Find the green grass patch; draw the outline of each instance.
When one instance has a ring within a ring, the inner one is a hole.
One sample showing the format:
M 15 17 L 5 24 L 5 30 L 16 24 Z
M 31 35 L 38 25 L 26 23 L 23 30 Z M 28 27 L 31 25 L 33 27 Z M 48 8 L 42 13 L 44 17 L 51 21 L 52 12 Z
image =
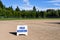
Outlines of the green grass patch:
M 0 20 L 60 20 L 60 18 L 0 18 Z

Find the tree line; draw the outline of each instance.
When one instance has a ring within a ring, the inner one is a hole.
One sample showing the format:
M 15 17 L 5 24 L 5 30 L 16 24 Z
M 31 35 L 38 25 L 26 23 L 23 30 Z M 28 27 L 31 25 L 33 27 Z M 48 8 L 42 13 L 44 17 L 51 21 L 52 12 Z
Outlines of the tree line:
M 56 10 L 52 9 L 48 9 L 45 11 L 38 11 L 40 10 L 36 11 L 36 7 L 34 6 L 32 9 L 34 10 L 20 10 L 18 6 L 17 6 L 15 10 L 13 10 L 12 6 L 8 7 L 5 7 L 5 4 L 4 6 L 1 0 L 0 3 L 0 18 L 60 18 L 60 9 Z

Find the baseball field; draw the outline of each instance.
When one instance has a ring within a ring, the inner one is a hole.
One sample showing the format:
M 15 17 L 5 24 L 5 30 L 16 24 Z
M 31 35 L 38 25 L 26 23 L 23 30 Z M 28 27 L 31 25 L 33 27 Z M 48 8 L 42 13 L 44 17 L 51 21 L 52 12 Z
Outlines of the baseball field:
M 1 20 L 0 23 L 0 40 L 60 40 L 60 19 L 58 20 L 50 20 L 44 19 L 46 20 Z M 27 36 L 23 35 L 19 35 L 19 36 L 16 35 L 17 25 L 28 25 L 28 35 Z

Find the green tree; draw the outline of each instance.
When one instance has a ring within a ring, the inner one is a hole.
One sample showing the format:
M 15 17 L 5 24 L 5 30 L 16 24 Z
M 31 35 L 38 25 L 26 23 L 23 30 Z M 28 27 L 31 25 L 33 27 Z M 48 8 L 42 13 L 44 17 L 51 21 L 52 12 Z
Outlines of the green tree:
M 34 11 L 36 11 L 36 7 L 34 5 L 33 10 Z
M 58 17 L 58 12 L 53 9 L 48 9 L 47 12 L 47 17 L 51 18 L 55 18 Z
M 6 8 L 6 10 L 13 11 L 12 5 L 11 7 Z
M 20 11 L 19 7 L 17 6 L 18 7 L 14 10 L 16 11 Z
M 57 13 L 57 14 L 60 18 L 60 10 L 58 9 L 57 11 L 56 9 Z
M 2 2 L 1 0 L 0 1 L 0 8 L 5 8 L 5 7 Z

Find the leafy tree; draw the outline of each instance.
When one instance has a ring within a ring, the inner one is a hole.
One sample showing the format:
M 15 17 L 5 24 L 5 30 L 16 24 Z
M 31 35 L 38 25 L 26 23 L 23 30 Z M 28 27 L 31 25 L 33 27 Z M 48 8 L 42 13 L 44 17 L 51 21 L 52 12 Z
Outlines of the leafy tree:
M 23 10 L 21 11 L 17 5 L 17 7 L 14 11 L 12 7 L 13 6 L 7 7 L 5 7 L 2 2 L 1 0 L 0 1 L 0 18 L 58 18 L 59 17 L 60 19 L 60 9 L 56 10 L 52 9 L 48 9 L 45 11 L 36 11 L 36 7 L 34 5 L 33 10 Z
M 58 17 L 58 16 L 57 12 L 53 9 L 48 9 L 47 12 L 47 17 L 52 17 L 50 18 Z
M 57 11 L 56 9 L 57 13 L 57 14 L 60 18 L 60 10 L 58 9 Z

